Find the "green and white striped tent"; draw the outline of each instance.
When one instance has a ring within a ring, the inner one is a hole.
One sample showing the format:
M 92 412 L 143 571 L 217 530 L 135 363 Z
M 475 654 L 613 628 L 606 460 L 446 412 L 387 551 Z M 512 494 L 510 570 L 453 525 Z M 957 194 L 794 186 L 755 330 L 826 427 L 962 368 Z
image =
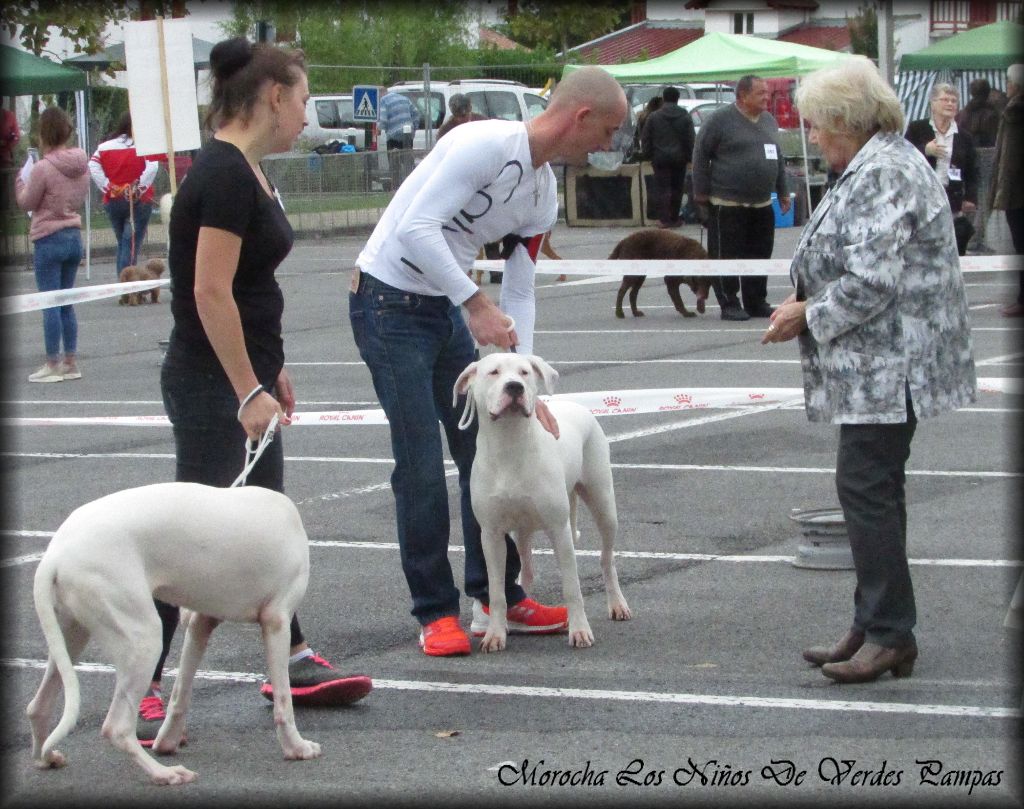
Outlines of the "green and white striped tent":
M 900 61 L 894 84 L 908 122 L 930 116 L 929 97 L 933 84 L 943 82 L 953 84 L 960 92 L 962 107 L 969 99 L 969 85 L 975 78 L 985 78 L 994 89 L 1005 91 L 1007 69 L 1012 63 L 1024 61 L 1024 26 L 1012 22 L 1004 21 L 976 28 L 942 40 L 918 52 L 904 55 Z

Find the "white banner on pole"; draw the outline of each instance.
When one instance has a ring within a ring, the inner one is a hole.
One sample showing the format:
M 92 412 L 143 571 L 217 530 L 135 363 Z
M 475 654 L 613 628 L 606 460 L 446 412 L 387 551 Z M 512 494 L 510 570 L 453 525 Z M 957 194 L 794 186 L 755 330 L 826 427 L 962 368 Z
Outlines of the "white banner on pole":
M 129 100 L 136 150 L 141 155 L 167 154 L 168 150 L 167 131 L 164 116 L 163 80 L 161 74 L 158 21 L 127 22 L 125 37 L 125 58 L 127 70 Z M 191 30 L 187 20 L 163 20 L 166 74 L 169 99 L 171 141 L 175 152 L 196 149 L 201 146 Z

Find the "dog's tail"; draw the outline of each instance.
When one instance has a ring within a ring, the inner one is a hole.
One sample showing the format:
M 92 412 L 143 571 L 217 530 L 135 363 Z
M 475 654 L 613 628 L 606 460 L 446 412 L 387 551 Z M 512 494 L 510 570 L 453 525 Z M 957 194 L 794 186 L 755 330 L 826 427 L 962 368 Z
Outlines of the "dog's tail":
M 64 710 L 59 723 L 42 745 L 42 760 L 46 760 L 50 752 L 75 727 L 80 709 L 80 693 L 79 684 L 55 610 L 55 594 L 57 573 L 53 559 L 44 555 L 36 571 L 33 589 L 34 603 L 51 658 L 62 680 L 64 693 Z

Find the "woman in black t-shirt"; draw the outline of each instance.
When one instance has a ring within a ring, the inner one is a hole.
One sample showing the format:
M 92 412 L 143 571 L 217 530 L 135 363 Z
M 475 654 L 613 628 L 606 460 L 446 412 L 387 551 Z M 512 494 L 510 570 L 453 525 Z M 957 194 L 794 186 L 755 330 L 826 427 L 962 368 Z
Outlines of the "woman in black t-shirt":
M 287 426 L 295 405 L 294 392 L 284 364 L 282 333 L 283 297 L 274 273 L 291 249 L 294 235 L 276 192 L 258 162 L 269 154 L 289 150 L 305 125 L 305 104 L 309 94 L 302 52 L 265 45 L 252 46 L 243 37 L 218 43 L 209 56 L 214 79 L 208 123 L 214 126 L 214 136 L 200 152 L 174 199 L 169 227 L 173 328 L 160 377 L 164 404 L 173 427 L 176 449 L 176 480 L 229 487 L 246 463 L 245 440 L 260 438 L 275 416 Z M 373 686 L 368 676 L 345 677 L 310 650 L 293 615 L 289 675 L 294 704 L 347 704 L 365 696 Z M 144 745 L 154 737 L 164 714 L 159 689 L 163 665 L 178 619 L 178 608 L 156 601 L 163 622 L 164 648 L 149 692 L 142 702 L 137 734 Z M 283 448 L 278 436 L 248 474 L 247 483 L 283 492 Z M 267 681 L 260 691 L 272 701 L 272 687 Z

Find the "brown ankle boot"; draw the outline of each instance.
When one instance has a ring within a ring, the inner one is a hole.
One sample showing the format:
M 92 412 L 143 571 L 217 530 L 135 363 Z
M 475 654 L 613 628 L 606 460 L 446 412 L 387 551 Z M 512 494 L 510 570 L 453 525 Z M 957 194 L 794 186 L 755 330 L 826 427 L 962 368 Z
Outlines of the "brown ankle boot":
M 843 683 L 861 683 L 875 681 L 886 671 L 891 671 L 894 677 L 910 677 L 918 654 L 916 642 L 912 640 L 908 644 L 898 647 L 886 647 L 871 643 L 865 643 L 847 662 L 827 663 L 822 666 L 822 673 L 833 680 Z
M 865 636 L 863 632 L 851 629 L 838 641 L 830 647 L 820 646 L 811 647 L 803 650 L 802 655 L 805 660 L 817 666 L 821 666 L 827 663 L 835 663 L 849 660 L 863 644 Z

